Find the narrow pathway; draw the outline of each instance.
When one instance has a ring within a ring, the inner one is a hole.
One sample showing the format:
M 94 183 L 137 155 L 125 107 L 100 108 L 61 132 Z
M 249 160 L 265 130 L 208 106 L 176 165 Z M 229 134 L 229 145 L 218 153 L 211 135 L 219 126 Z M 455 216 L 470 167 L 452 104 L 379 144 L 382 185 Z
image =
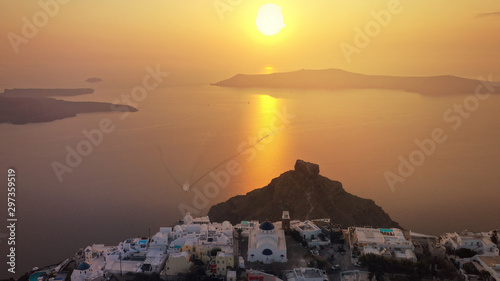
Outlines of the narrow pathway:
M 314 208 L 314 206 L 311 201 L 312 199 L 311 193 L 306 190 L 308 189 L 304 190 L 306 197 L 307 200 L 310 206 L 310 208 L 306 216 L 306 220 L 309 220 L 309 216 L 310 216 Z M 296 186 L 300 188 L 300 187 L 297 182 L 293 179 L 292 180 L 296 185 Z

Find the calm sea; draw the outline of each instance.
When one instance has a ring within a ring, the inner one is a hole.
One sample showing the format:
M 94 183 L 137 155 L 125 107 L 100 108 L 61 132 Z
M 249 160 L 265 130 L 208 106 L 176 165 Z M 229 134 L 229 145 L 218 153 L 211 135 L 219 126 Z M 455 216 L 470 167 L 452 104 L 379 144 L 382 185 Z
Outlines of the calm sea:
M 6 188 L 7 167 L 15 167 L 17 180 L 16 209 L 18 221 L 16 230 L 17 272 L 21 273 L 33 267 L 54 263 L 73 255 L 78 249 L 96 243 L 115 245 L 129 237 L 145 236 L 181 218 L 181 209 L 206 214 L 210 205 L 264 186 L 282 173 L 293 168 L 296 158 L 320 164 L 321 175 L 342 182 L 347 191 L 360 197 L 372 199 L 405 228 L 418 232 L 436 234 L 467 229 L 484 231 L 500 227 L 499 178 L 500 156 L 500 96 L 493 96 L 479 102 L 466 95 L 431 97 L 399 91 L 355 90 L 350 91 L 235 89 L 206 86 L 157 89 L 151 92 L 137 104 L 138 112 L 127 115 L 120 113 L 81 114 L 76 117 L 47 123 L 22 125 L 1 124 L 0 156 L 1 177 Z M 66 100 L 112 102 L 128 89 L 98 89 L 94 94 L 70 98 Z M 60 182 L 53 168 L 55 162 L 66 166 Z M 4 227 L 0 237 L 2 253 L 7 250 L 5 235 L 8 231 Z M 67 155 L 72 150 L 86 154 L 80 158 Z M 106 122 L 107 132 L 97 133 L 101 122 Z M 440 132 L 439 143 L 430 140 L 436 130 Z M 93 136 L 94 144 L 87 140 L 84 131 Z M 392 189 L 386 178 L 390 172 L 393 181 Z M 409 163 L 398 172 L 401 161 Z M 462 113 L 456 111 L 466 100 Z M 5 255 L 1 254 L 1 263 L 5 265 Z M 6 201 L 6 190 L 0 199 Z

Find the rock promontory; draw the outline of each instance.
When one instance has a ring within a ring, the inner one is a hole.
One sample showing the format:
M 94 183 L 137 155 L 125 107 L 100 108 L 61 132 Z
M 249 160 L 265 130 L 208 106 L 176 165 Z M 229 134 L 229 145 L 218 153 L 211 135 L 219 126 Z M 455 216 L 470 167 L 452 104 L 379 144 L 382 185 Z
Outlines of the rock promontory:
M 223 221 L 227 220 L 234 224 L 240 223 L 242 220 L 277 221 L 281 219 L 282 211 L 289 211 L 292 219 L 304 220 L 309 219 L 330 218 L 332 222 L 341 224 L 343 227 L 354 226 L 395 227 L 402 228 L 399 224 L 391 219 L 387 213 L 372 200 L 358 197 L 345 191 L 341 183 L 327 178 L 319 174 L 319 165 L 301 160 L 296 160 L 295 169 L 286 172 L 275 178 L 265 187 L 253 190 L 245 195 L 240 195 L 233 197 L 226 201 L 215 205 L 210 208 L 208 215 L 212 221 Z

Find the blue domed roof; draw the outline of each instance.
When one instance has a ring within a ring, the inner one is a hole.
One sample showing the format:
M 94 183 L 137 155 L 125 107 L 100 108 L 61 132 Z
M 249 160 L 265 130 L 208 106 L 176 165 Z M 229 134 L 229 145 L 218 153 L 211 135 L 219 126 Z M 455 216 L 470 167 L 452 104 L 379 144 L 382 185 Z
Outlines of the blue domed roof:
M 270 256 L 274 253 L 269 249 L 264 249 L 262 253 L 262 254 L 266 256 Z
M 268 231 L 273 230 L 275 229 L 274 225 L 270 222 L 268 221 L 266 221 L 262 223 L 259 228 L 262 230 Z
M 86 262 L 82 262 L 78 267 L 77 271 L 78 270 L 80 270 L 80 271 L 89 269 L 90 267 L 90 265 Z

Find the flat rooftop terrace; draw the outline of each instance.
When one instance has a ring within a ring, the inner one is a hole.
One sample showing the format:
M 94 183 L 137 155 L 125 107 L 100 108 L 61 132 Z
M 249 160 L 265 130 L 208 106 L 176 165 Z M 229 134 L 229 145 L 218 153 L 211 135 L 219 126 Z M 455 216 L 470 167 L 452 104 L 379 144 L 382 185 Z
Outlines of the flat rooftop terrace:
M 317 269 L 313 269 L 309 268 L 305 269 L 297 268 L 298 269 L 294 269 L 294 270 L 298 276 L 302 276 L 306 278 L 317 278 L 322 277 L 322 276 L 321 272 Z

